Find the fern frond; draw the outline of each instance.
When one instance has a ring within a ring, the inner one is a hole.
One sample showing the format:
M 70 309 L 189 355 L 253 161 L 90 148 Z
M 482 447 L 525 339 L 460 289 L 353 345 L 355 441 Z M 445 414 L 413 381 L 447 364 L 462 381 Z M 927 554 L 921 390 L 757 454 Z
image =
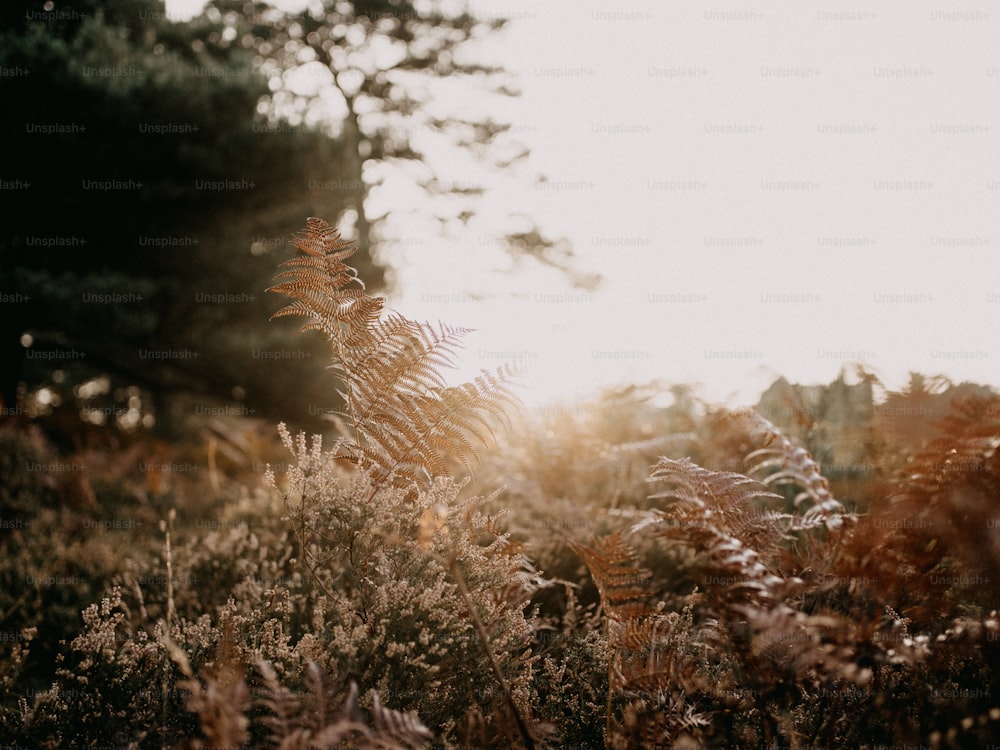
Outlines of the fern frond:
M 296 301 L 275 313 L 272 318 L 294 315 L 309 319 L 301 330 L 319 330 L 332 341 L 363 337 L 369 325 L 378 319 L 384 299 L 366 295 L 356 270 L 342 261 L 356 252 L 352 244 L 341 240 L 337 231 L 321 219 L 309 218 L 306 232 L 296 238 L 296 246 L 304 255 L 284 262 L 274 284 L 267 291 L 284 294 Z M 361 288 L 347 288 L 356 282 Z
M 803 514 L 797 527 L 805 529 L 823 524 L 830 529 L 839 528 L 845 519 L 853 519 L 839 501 L 832 494 L 828 481 L 823 475 L 819 464 L 808 451 L 788 438 L 771 422 L 755 411 L 746 415 L 751 421 L 753 436 L 764 443 L 765 447 L 749 454 L 746 460 L 750 462 L 762 458 L 748 473 L 753 474 L 764 474 L 763 482 L 769 486 L 793 485 L 801 490 L 793 499 L 794 508 L 800 508 L 808 500 L 811 504 Z
M 195 742 L 190 743 L 192 747 L 234 747 L 242 745 L 250 738 L 247 731 L 249 722 L 245 714 L 250 705 L 250 693 L 246 683 L 242 679 L 234 681 L 228 686 L 212 679 L 203 684 L 198 679 L 190 679 L 183 682 L 178 686 L 191 691 L 186 702 L 188 710 L 197 714 L 205 741 L 199 745 Z
M 282 750 L 312 750 L 319 747 L 334 750 L 345 746 L 383 750 L 413 750 L 427 747 L 434 735 L 413 713 L 404 713 L 383 707 L 377 692 L 373 692 L 370 720 L 366 718 L 359 705 L 359 693 L 356 683 L 351 681 L 344 692 L 338 693 L 329 687 L 325 673 L 313 661 L 308 664 L 310 690 L 306 708 L 280 682 L 272 666 L 264 660 L 256 664 L 264 683 L 260 701 L 267 714 L 263 719 L 271 729 L 269 741 Z
M 734 472 L 718 472 L 703 468 L 686 458 L 678 460 L 663 458 L 654 466 L 648 481 L 670 483 L 669 490 L 652 495 L 650 499 L 661 499 L 678 500 L 709 508 L 720 510 L 735 506 L 742 506 L 757 500 L 781 499 L 760 483 L 745 475 Z
M 649 595 L 648 582 L 652 576 L 651 572 L 634 565 L 635 552 L 623 539 L 618 532 L 595 539 L 592 548 L 570 541 L 570 547 L 587 565 L 600 593 L 602 605 L 609 618 L 617 620 L 626 620 L 647 615 L 653 611 L 646 601 Z
M 402 750 L 424 747 L 433 737 L 431 733 L 412 712 L 400 712 L 382 706 L 380 699 L 377 692 L 372 693 L 372 709 L 371 713 L 374 729 L 386 738 L 392 738 Z
M 376 403 L 365 405 L 370 411 L 363 412 L 359 427 L 369 440 L 362 452 L 377 483 L 384 481 L 391 475 L 411 481 L 418 480 L 421 474 L 433 476 L 448 473 L 448 457 L 456 457 L 469 470 L 479 455 L 473 441 L 486 445 L 495 437 L 495 425 L 507 422 L 506 407 L 519 405 L 519 401 L 506 382 L 516 371 L 512 368 L 499 368 L 496 374 L 484 372 L 471 384 L 445 388 L 428 388 L 421 392 L 398 391 L 388 396 L 379 397 Z M 370 392 L 365 388 L 361 398 L 367 398 Z
M 595 540 L 592 548 L 571 542 L 571 546 L 587 565 L 598 588 L 606 618 L 609 654 L 608 673 L 607 741 L 610 747 L 640 747 L 664 746 L 685 732 L 699 730 L 709 723 L 686 700 L 684 685 L 694 685 L 698 680 L 694 664 L 687 659 L 674 629 L 684 619 L 675 614 L 663 615 L 647 603 L 650 572 L 634 564 L 635 553 L 618 532 Z M 622 705 L 620 721 L 612 715 L 614 704 Z M 690 620 L 684 620 L 685 627 L 690 625 Z
M 701 467 L 686 458 L 678 460 L 663 458 L 654 466 L 647 482 L 668 484 L 668 489 L 651 495 L 651 499 L 664 500 L 670 503 L 659 511 L 655 520 L 646 519 L 643 524 L 657 526 L 659 535 L 689 546 L 704 548 L 718 543 L 719 539 L 735 538 L 752 547 L 769 547 L 782 539 L 790 522 L 789 516 L 766 507 L 782 499 L 759 482 L 739 473 L 714 471 Z
M 507 410 L 520 404 L 509 386 L 517 370 L 504 366 L 493 372 L 484 371 L 471 383 L 449 388 L 442 372 L 455 367 L 455 355 L 469 329 L 415 322 L 395 313 L 382 317 L 384 298 L 367 295 L 354 269 L 343 261 L 355 251 L 352 245 L 339 239 L 339 234 L 321 219 L 309 219 L 305 233 L 295 243 L 303 255 L 284 263 L 270 291 L 292 297 L 292 303 L 277 311 L 273 317 L 296 316 L 307 318 L 301 330 L 318 330 L 333 344 L 334 369 L 342 379 L 347 418 L 353 433 L 349 457 L 369 470 L 376 485 L 392 480 L 399 485 L 412 485 L 449 472 L 453 457 L 469 469 L 478 458 L 476 443 L 488 444 L 498 423 L 510 427 Z
M 272 665 L 268 661 L 260 660 L 255 665 L 263 681 L 263 689 L 259 691 L 260 703 L 270 713 L 264 720 L 265 724 L 270 727 L 270 739 L 276 743 L 281 743 L 297 729 L 297 718 L 300 708 L 299 702 L 293 693 L 282 685 Z
M 353 254 L 356 250 L 353 244 L 347 241 L 340 240 L 339 233 L 324 220 L 314 217 L 308 217 L 306 231 L 296 237 L 296 246 L 310 256 L 316 257 L 328 262 L 340 262 Z

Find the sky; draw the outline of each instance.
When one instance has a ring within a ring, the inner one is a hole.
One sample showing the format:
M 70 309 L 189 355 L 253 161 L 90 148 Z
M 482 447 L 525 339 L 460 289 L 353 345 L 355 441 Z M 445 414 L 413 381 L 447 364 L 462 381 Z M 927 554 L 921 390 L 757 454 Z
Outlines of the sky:
M 465 352 L 466 373 L 516 360 L 526 367 L 525 396 L 532 405 L 625 381 L 697 384 L 706 399 L 733 404 L 752 403 L 778 375 L 800 383 L 826 383 L 857 363 L 895 389 L 905 384 L 909 371 L 1000 385 L 1000 264 L 995 243 L 1000 241 L 1000 48 L 995 44 L 1000 13 L 987 4 L 954 7 L 928 2 L 632 2 L 625 4 L 548 0 L 544 2 L 472 2 L 473 10 L 512 19 L 502 34 L 484 43 L 479 53 L 516 75 L 522 95 L 503 105 L 514 137 L 531 149 L 527 161 L 483 198 L 483 216 L 446 238 L 419 224 L 382 252 L 398 283 L 389 304 L 409 317 L 476 327 Z M 570 240 L 580 272 L 600 272 L 604 281 L 593 291 L 572 288 L 565 276 L 528 261 L 512 264 L 501 243 L 506 215 L 526 214 L 550 237 Z M 381 195 L 389 207 L 404 196 Z

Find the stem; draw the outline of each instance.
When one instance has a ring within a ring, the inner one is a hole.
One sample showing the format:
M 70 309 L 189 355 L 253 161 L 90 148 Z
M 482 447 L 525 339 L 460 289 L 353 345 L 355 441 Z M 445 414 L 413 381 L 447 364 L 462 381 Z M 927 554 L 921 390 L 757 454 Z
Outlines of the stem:
M 526 724 L 513 700 L 511 690 L 490 647 L 488 634 L 474 606 L 464 580 L 458 568 L 456 557 L 452 556 L 449 562 L 449 569 L 455 580 L 460 593 L 468 609 L 486 653 L 493 672 L 503 691 L 506 702 L 512 713 L 525 746 L 529 750 L 534 750 L 534 742 L 529 733 Z
M 307 486 L 311 471 L 311 467 L 303 471 L 303 481 L 301 489 L 301 500 L 299 508 L 299 528 L 297 534 L 301 561 L 305 566 L 315 581 L 332 602 L 336 599 L 320 577 L 316 569 L 311 563 L 308 545 L 305 509 L 307 498 Z M 288 505 L 288 496 L 286 495 L 286 508 Z M 309 526 L 310 531 L 314 530 Z
M 338 354 L 343 366 L 345 390 L 347 397 L 347 406 L 355 436 L 355 444 L 360 451 L 361 445 L 360 430 L 357 412 L 354 402 L 354 396 L 351 381 L 350 371 L 341 334 L 342 332 L 338 330 L 336 338 L 338 349 Z
M 608 664 L 608 692 L 606 706 L 606 717 L 605 746 L 607 750 L 612 747 L 613 727 L 613 700 L 615 688 L 613 684 L 614 664 L 617 652 L 612 649 L 611 642 L 611 631 L 609 618 L 605 616 L 606 639 L 608 644 L 609 653 Z
M 331 601 L 335 601 L 335 597 L 327 587 L 319 576 L 316 570 L 309 561 L 308 556 L 309 555 L 308 551 L 303 548 L 303 561 L 316 582 Z
M 175 518 L 175 510 L 171 509 L 168 514 L 168 520 L 164 527 L 165 535 L 165 557 L 167 576 L 167 593 L 168 597 L 166 619 L 167 629 L 168 635 L 171 631 L 171 627 L 176 614 L 173 592 L 172 567 L 171 536 L 172 525 Z

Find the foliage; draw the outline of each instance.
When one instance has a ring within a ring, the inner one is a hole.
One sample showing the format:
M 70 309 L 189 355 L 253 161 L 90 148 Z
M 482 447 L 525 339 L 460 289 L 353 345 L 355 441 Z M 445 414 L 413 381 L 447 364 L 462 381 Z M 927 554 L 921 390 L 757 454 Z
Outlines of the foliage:
M 669 488 L 651 496 L 666 503 L 665 508 L 641 512 L 629 532 L 638 537 L 651 535 L 673 558 L 668 592 L 657 591 L 654 573 L 636 566 L 636 554 L 619 533 L 598 539 L 591 547 L 575 546 L 596 581 L 607 621 L 612 692 L 624 700 L 608 713 L 612 746 L 636 747 L 691 740 L 699 746 L 838 747 L 905 742 L 958 748 L 987 741 L 1000 717 L 993 698 L 997 677 L 990 665 L 996 649 L 987 635 L 998 628 L 996 600 L 988 583 L 996 573 L 994 558 L 957 541 L 978 536 L 982 550 L 990 550 L 985 530 L 995 486 L 996 423 L 989 415 L 996 399 L 960 404 L 946 429 L 951 433 L 914 456 L 902 476 L 871 501 L 877 510 L 866 516 L 848 514 L 832 496 L 812 457 L 756 414 L 749 415 L 749 434 L 773 444 L 750 455 L 769 483 L 790 482 L 796 486 L 792 514 L 784 511 L 782 498 L 742 473 L 709 471 L 686 460 L 660 459 L 649 479 Z M 669 641 L 677 625 L 665 615 L 693 606 L 694 618 L 684 638 Z M 746 415 L 733 415 L 731 422 L 747 422 Z
M 1000 611 L 996 505 L 1000 484 L 1000 397 L 981 387 L 914 384 L 864 408 L 874 389 L 849 391 L 841 378 L 809 403 L 822 405 L 788 428 L 754 410 L 732 411 L 699 403 L 679 387 L 670 406 L 657 406 L 650 388 L 607 394 L 594 408 L 548 412 L 535 422 L 507 411 L 513 399 L 502 371 L 457 388 L 444 379 L 463 330 L 384 314 L 382 299 L 367 294 L 347 260 L 352 249 L 326 223 L 312 219 L 273 288 L 292 300 L 278 315 L 297 314 L 327 341 L 345 406 L 332 437 L 280 428 L 270 443 L 246 420 L 212 422 L 200 444 L 164 445 L 138 436 L 111 451 L 79 445 L 59 452 L 37 429 L 0 430 L 2 486 L 0 666 L 0 732 L 13 743 L 35 747 L 486 747 L 871 747 L 901 745 L 954 748 L 988 746 L 1000 725 Z M 844 455 L 844 434 L 868 436 L 854 459 L 870 469 L 857 481 L 833 483 L 805 440 L 826 456 Z M 941 418 L 921 426 L 921 441 L 903 439 L 887 419 L 930 404 Z M 475 479 L 461 478 L 495 432 L 498 444 Z M 511 485 L 506 496 L 480 488 L 501 481 Z M 935 398 L 955 395 L 946 413 Z
M 8 220 L 0 232 L 0 274 L 10 299 L 0 320 L 0 398 L 5 409 L 28 408 L 31 394 L 44 386 L 60 395 L 51 402 L 53 434 L 62 429 L 62 411 L 75 420 L 128 411 L 137 400 L 145 422 L 94 421 L 110 433 L 152 426 L 162 435 L 177 435 L 196 407 L 227 408 L 242 415 L 267 415 L 315 427 L 323 423 L 309 409 L 335 407 L 337 398 L 326 389 L 320 347 L 286 353 L 289 328 L 260 326 L 270 312 L 263 290 L 304 206 L 343 211 L 348 202 L 340 192 L 310 190 L 343 166 L 342 144 L 320 130 L 264 121 L 256 107 L 271 92 L 251 53 L 238 40 L 252 30 L 248 19 L 211 12 L 188 24 L 171 22 L 158 0 L 105 3 L 87 0 L 46 10 L 44 2 L 5 2 L 0 30 L 0 66 L 28 73 L 4 78 L 5 98 L 16 115 L 0 124 L 6 148 L 6 171 L 30 187 L 7 191 Z M 75 388 L 102 377 L 108 381 L 100 396 L 82 397 Z M 370 283 L 381 283 L 380 269 L 366 255 L 357 259 Z
M 467 467 L 476 454 L 472 441 L 493 436 L 493 424 L 505 419 L 504 408 L 518 403 L 507 382 L 513 371 L 504 367 L 493 373 L 484 371 L 474 382 L 448 388 L 441 372 L 452 365 L 454 352 L 467 329 L 416 323 L 397 314 L 381 317 L 384 298 L 369 295 L 350 284 L 360 284 L 354 269 L 342 262 L 354 252 L 353 246 L 339 239 L 339 234 L 323 220 L 312 218 L 297 245 L 304 255 L 282 264 L 287 268 L 269 290 L 291 296 L 294 301 L 273 316 L 298 315 L 308 319 L 302 330 L 318 330 L 329 340 L 334 352 L 334 368 L 342 378 L 350 434 L 345 436 L 345 456 L 372 472 L 376 485 L 392 478 L 408 483 L 447 473 L 449 456 L 458 456 Z

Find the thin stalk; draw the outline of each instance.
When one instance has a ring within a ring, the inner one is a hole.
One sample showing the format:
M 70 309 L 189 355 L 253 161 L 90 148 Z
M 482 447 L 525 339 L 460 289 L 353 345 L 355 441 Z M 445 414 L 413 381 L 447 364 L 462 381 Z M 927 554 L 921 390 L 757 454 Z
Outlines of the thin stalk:
M 520 734 L 527 750 L 534 750 L 534 742 L 530 735 L 526 724 L 513 700 L 511 690 L 490 647 L 488 633 L 475 608 L 463 577 L 459 571 L 456 558 L 452 556 L 449 562 L 449 567 L 461 595 L 469 611 L 495 676 L 503 691 L 507 704 L 513 715 Z
M 303 483 L 300 491 L 301 495 L 301 500 L 298 513 L 299 517 L 299 528 L 296 534 L 299 546 L 299 558 L 316 582 L 331 601 L 335 599 L 332 593 L 324 583 L 310 559 L 307 535 L 307 531 L 316 533 L 311 527 L 307 527 L 305 509 L 307 498 L 307 490 L 308 482 L 312 469 L 308 469 L 303 472 Z M 287 494 L 285 500 L 286 507 L 289 507 Z
M 606 717 L 605 744 L 606 750 L 610 750 L 612 746 L 613 730 L 613 700 L 615 689 L 613 677 L 614 671 L 613 667 L 616 656 L 616 651 L 612 650 L 610 620 L 606 615 L 605 619 L 606 637 L 609 651 L 608 666 L 608 690 L 606 706 Z
M 171 536 L 172 525 L 177 513 L 172 507 L 168 514 L 168 521 L 162 525 L 165 533 L 165 559 L 167 575 L 167 594 L 168 598 L 167 605 L 166 621 L 168 634 L 176 615 L 173 587 L 172 563 Z
M 342 332 L 338 329 L 336 339 L 338 350 L 338 354 L 343 367 L 345 390 L 348 409 L 355 436 L 355 444 L 359 451 L 361 448 L 361 441 L 357 410 L 354 401 L 354 397 L 349 368 L 342 336 Z

